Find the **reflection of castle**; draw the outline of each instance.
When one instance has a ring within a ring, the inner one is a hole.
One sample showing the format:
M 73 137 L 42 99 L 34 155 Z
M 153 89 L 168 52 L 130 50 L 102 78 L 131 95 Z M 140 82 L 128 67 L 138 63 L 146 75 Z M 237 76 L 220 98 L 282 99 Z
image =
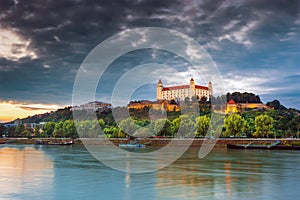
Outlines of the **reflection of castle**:
M 196 86 L 193 78 L 191 78 L 190 83 L 189 85 L 185 85 L 169 87 L 163 87 L 162 81 L 160 80 L 159 80 L 157 85 L 156 96 L 157 100 L 178 100 L 182 101 L 186 99 L 187 98 L 191 99 L 196 96 L 199 99 L 203 98 L 201 97 L 205 97 L 209 100 L 212 94 L 212 84 L 213 83 L 209 82 L 208 87 L 204 86 L 197 85 Z

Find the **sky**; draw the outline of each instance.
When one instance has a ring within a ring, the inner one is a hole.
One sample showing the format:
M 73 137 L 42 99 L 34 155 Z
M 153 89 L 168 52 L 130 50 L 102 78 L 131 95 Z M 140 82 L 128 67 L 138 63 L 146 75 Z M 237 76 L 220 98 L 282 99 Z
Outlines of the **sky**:
M 184 34 L 198 42 L 205 50 L 217 66 L 226 92 L 252 92 L 259 95 L 264 103 L 277 99 L 286 107 L 300 108 L 300 55 L 300 1 L 272 0 L 177 0 L 117 0 L 113 1 L 55 0 L 29 0 L 2 0 L 0 6 L 0 122 L 11 120 L 15 118 L 51 110 L 68 105 L 72 105 L 72 98 L 73 88 L 79 68 L 91 51 L 98 45 L 115 34 L 136 28 L 149 27 L 167 28 Z M 119 79 L 136 66 L 151 63 L 158 63 L 171 66 L 179 72 L 180 76 L 171 70 L 156 71 L 150 75 L 155 79 L 155 75 L 159 75 L 165 85 L 186 84 L 193 75 L 193 70 L 188 63 L 172 53 L 154 49 L 144 49 L 133 51 L 121 56 L 108 67 L 100 81 L 95 95 L 97 100 L 104 101 L 110 101 L 111 93 Z M 151 83 L 140 87 L 131 98 L 150 99 L 155 99 L 155 84 Z M 207 82 L 196 75 L 195 80 L 196 84 L 207 85 Z M 136 78 L 144 71 L 137 71 Z M 146 36 L 142 41 L 148 41 Z

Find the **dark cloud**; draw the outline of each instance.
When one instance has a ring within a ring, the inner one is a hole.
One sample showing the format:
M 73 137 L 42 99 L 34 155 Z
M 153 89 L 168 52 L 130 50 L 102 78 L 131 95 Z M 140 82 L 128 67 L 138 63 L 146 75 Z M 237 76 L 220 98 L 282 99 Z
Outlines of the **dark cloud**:
M 126 29 L 147 26 L 170 28 L 181 32 L 195 39 L 207 49 L 220 68 L 221 72 L 225 75 L 233 72 L 242 74 L 253 72 L 262 73 L 261 70 L 290 71 L 286 76 L 291 76 L 299 70 L 299 28 L 300 24 L 299 9 L 299 1 L 295 0 L 287 1 L 283 0 L 265 1 L 254 0 L 240 1 L 207 0 L 201 1 L 148 0 L 98 1 L 44 0 L 19 1 L 18 5 L 11 0 L 2 0 L 0 6 L 0 28 L 12 30 L 25 40 L 30 42 L 29 49 L 36 53 L 37 59 L 27 56 L 16 61 L 8 58 L 0 58 L 0 98 L 8 100 L 12 99 L 28 101 L 43 101 L 47 103 L 56 103 L 70 104 L 73 84 L 77 70 L 88 53 L 101 42 L 112 35 Z M 117 66 L 106 75 L 116 78 L 118 73 L 127 65 L 139 63 L 137 58 L 150 61 L 149 52 L 134 58 L 128 56 Z M 173 60 L 172 56 L 167 57 L 162 54 L 156 60 L 165 63 Z M 277 80 L 283 85 L 289 85 L 288 81 L 278 75 Z M 13 51 L 17 52 L 23 44 L 14 44 Z M 106 82 L 108 86 L 114 82 Z M 283 99 L 288 97 L 285 95 L 281 95 Z M 296 94 L 298 88 L 293 88 Z M 289 105 L 294 106 L 295 102 Z M 269 74 L 265 74 L 266 79 Z

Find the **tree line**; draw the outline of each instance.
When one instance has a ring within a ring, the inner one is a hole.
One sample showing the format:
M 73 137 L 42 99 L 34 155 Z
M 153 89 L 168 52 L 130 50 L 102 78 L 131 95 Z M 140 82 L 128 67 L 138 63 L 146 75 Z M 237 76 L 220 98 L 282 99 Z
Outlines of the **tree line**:
M 104 119 L 92 120 L 83 120 L 75 123 L 74 120 L 68 120 L 56 122 L 48 122 L 42 127 L 37 126 L 33 129 L 29 128 L 25 128 L 22 124 L 16 127 L 12 127 L 8 128 L 7 133 L 8 137 L 28 137 L 45 138 L 52 137 L 56 138 L 99 137 L 117 138 L 132 137 L 188 137 L 205 137 L 208 132 L 211 121 L 210 113 L 200 116 L 193 116 L 185 114 L 176 117 L 168 118 L 162 118 L 154 120 L 144 119 L 134 119 L 134 117 L 129 117 L 113 124 L 106 123 Z M 273 112 L 267 113 L 256 113 L 256 116 L 249 113 L 242 113 L 230 114 L 225 117 L 224 124 L 221 137 L 283 137 L 288 136 L 276 130 L 278 124 L 271 115 Z M 77 135 L 77 130 L 81 134 Z M 298 122 L 298 129 L 299 127 L 299 120 Z
M 0 127 L 0 133 L 5 134 L 9 137 L 57 137 L 55 138 L 66 137 L 74 138 L 81 137 L 104 137 L 102 136 L 117 138 L 127 137 L 130 135 L 136 137 L 172 137 L 176 136 L 185 137 L 204 137 L 207 133 L 211 120 L 211 106 L 209 102 L 199 102 L 186 104 L 184 109 L 192 114 L 184 115 L 179 111 L 174 111 L 166 112 L 166 119 L 162 118 L 161 111 L 155 111 L 148 107 L 141 109 L 130 109 L 129 112 L 130 117 L 128 117 L 128 109 L 125 107 L 114 108 L 114 110 L 109 109 L 102 112 L 97 113 L 98 120 L 89 120 L 88 112 L 82 111 L 82 117 L 75 125 L 70 108 L 61 109 L 56 112 L 44 114 L 50 120 L 42 127 L 38 126 L 33 129 L 27 128 L 22 124 L 18 126 L 6 128 L 3 124 Z M 271 108 L 268 110 L 248 110 L 243 112 L 227 115 L 224 121 L 221 137 L 298 137 L 300 126 L 300 110 L 283 107 L 277 99 L 266 104 Z M 34 122 L 31 118 L 26 118 L 27 121 Z M 114 119 L 114 116 L 118 116 L 121 120 Z M 198 113 L 193 112 L 197 106 Z M 78 136 L 76 128 L 79 130 L 80 136 Z M 256 95 L 249 95 L 254 98 Z M 151 112 L 151 120 L 149 115 Z M 33 117 L 38 119 L 38 116 Z M 44 119 L 39 118 L 39 121 Z

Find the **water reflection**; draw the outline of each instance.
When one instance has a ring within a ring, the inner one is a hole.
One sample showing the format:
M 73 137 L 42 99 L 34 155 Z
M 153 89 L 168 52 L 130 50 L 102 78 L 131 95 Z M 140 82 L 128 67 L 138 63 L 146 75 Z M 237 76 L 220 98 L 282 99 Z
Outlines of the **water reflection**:
M 54 173 L 53 172 L 53 165 L 52 161 L 48 159 L 42 151 L 38 150 L 31 146 L 7 146 L 0 149 L 0 199 L 6 199 L 19 198 L 23 199 L 32 197 L 37 198 L 41 195 L 46 195 L 52 193 Z
M 232 179 L 230 174 L 231 170 L 231 163 L 228 162 L 224 164 L 225 176 L 225 180 L 227 195 L 228 196 L 230 197 L 232 194 Z
M 159 192 L 159 196 L 163 196 L 170 199 L 202 199 L 214 197 L 216 199 L 239 199 L 239 195 L 243 194 L 243 198 L 247 198 L 247 193 L 255 191 L 258 196 L 261 191 L 257 187 L 256 182 L 261 182 L 263 177 L 262 162 L 255 157 L 245 156 L 244 151 L 240 158 L 237 152 L 233 157 L 231 153 L 223 152 L 212 152 L 207 158 L 200 160 L 197 156 L 197 151 L 191 151 L 186 153 L 183 157 L 168 167 L 157 172 L 157 181 L 156 186 Z
M 268 200 L 275 199 L 296 199 L 299 195 L 298 184 L 300 180 L 300 152 L 278 151 L 264 151 L 216 150 L 204 159 L 198 159 L 198 150 L 189 150 L 178 160 L 166 168 L 155 172 L 139 174 L 118 172 L 100 163 L 94 158 L 82 146 L 40 146 L 37 150 L 34 146 L 14 145 L 0 147 L 0 199 L 53 199 L 57 200 L 74 199 L 122 199 L 126 200 L 135 199 L 195 199 L 199 200 L 232 199 L 241 200 L 264 199 Z M 140 165 L 141 168 L 150 162 L 154 165 L 162 160 L 153 158 L 146 163 Z M 124 166 L 128 172 L 133 163 L 129 160 Z M 119 155 L 110 154 L 112 160 L 119 160 Z

